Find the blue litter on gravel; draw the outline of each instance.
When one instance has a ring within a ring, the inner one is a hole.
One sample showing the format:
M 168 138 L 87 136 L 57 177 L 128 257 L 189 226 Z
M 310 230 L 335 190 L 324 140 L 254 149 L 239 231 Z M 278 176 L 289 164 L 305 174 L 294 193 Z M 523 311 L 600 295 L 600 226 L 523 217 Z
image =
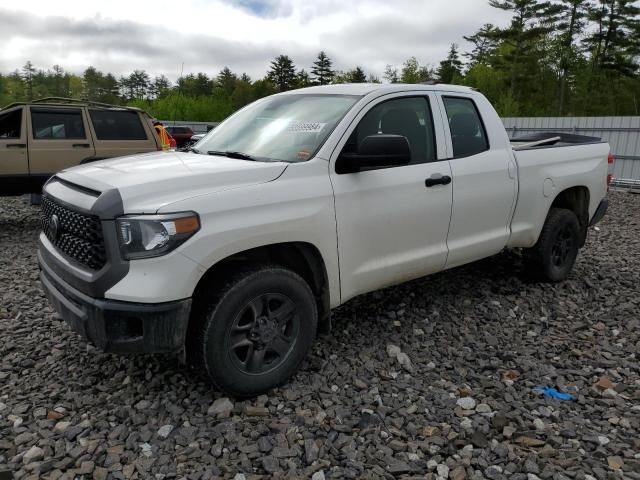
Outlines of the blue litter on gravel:
M 538 394 L 542 394 L 546 397 L 548 397 L 559 400 L 565 401 L 569 401 L 573 399 L 573 396 L 569 393 L 565 393 L 561 392 L 554 388 L 550 387 L 536 387 L 533 391 Z

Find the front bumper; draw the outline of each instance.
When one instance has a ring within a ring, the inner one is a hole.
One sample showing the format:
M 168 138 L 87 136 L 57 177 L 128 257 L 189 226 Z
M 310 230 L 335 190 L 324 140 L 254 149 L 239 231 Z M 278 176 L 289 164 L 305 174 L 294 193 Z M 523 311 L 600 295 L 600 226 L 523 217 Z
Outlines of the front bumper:
M 39 254 L 41 270 L 40 278 L 46 295 L 56 310 L 74 331 L 103 351 L 117 353 L 165 353 L 178 351 L 184 346 L 191 307 L 191 299 L 155 304 L 146 304 L 93 298 L 79 291 L 62 280 L 43 260 Z
M 592 218 L 589 226 L 593 226 L 602 220 L 606 213 L 608 208 L 609 201 L 606 198 L 602 200 L 597 208 L 595 213 Z

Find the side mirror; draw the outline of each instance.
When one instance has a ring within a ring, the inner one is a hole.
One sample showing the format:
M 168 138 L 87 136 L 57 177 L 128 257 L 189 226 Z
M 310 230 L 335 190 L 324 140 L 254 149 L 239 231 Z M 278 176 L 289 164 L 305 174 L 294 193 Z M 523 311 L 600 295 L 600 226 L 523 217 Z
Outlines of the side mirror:
M 353 173 L 372 168 L 383 168 L 406 165 L 410 163 L 411 159 L 411 151 L 408 139 L 402 135 L 380 134 L 365 137 L 359 146 L 358 153 L 341 153 L 337 160 L 336 167 L 336 173 L 340 174 Z

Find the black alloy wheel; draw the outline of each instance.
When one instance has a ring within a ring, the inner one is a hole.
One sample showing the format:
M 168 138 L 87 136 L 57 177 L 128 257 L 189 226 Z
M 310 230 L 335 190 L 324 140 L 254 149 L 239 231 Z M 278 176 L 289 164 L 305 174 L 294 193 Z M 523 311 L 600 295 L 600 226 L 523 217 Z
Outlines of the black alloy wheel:
M 239 370 L 249 374 L 263 374 L 276 368 L 286 359 L 293 349 L 300 329 L 300 315 L 294 302 L 287 296 L 277 293 L 267 293 L 250 300 L 236 317 L 227 337 L 227 347 L 229 354 Z
M 580 241 L 583 234 L 577 216 L 572 210 L 561 208 L 552 208 L 547 216 L 546 220 L 536 244 L 526 252 L 528 271 L 535 277 L 544 281 L 557 282 L 565 280 L 569 275 L 575 263 L 579 251 Z
M 571 258 L 575 249 L 575 241 L 571 225 L 567 223 L 563 225 L 557 233 L 554 243 L 551 248 L 551 261 L 553 265 L 561 269 Z
M 263 393 L 286 382 L 296 370 L 310 349 L 315 339 L 317 327 L 317 309 L 316 298 L 305 280 L 293 271 L 277 266 L 258 266 L 251 268 L 239 268 L 225 284 L 204 289 L 195 300 L 187 338 L 187 360 L 197 369 L 205 372 L 213 384 L 225 392 L 237 397 L 249 397 Z

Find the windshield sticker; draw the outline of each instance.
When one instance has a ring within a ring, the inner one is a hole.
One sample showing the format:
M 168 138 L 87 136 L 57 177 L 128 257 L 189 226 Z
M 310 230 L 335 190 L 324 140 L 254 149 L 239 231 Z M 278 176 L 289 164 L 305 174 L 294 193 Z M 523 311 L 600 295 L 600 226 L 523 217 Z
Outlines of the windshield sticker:
M 303 149 L 298 152 L 296 156 L 298 160 L 304 160 L 302 161 L 309 159 L 311 156 L 311 151 L 307 149 Z
M 292 132 L 298 132 L 317 133 L 322 131 L 327 124 L 326 123 L 312 122 L 293 122 L 287 126 L 287 131 Z

